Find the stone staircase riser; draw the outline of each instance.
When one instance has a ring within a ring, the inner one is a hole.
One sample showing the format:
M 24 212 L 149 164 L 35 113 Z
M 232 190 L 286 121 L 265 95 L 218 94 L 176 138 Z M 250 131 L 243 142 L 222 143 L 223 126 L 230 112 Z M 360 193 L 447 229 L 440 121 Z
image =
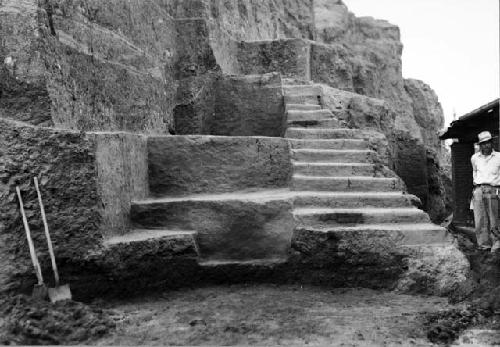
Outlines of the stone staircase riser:
M 334 128 L 339 126 L 339 121 L 335 119 L 323 119 L 319 120 L 288 120 L 287 122 L 288 126 L 298 127 L 317 128 Z
M 121 266 L 135 266 L 146 259 L 153 259 L 160 264 L 164 264 L 170 262 L 174 259 L 185 261 L 196 261 L 200 255 L 196 241 L 194 237 L 182 236 L 163 237 L 154 238 L 138 241 L 129 241 L 110 243 L 106 243 L 103 252 L 103 259 L 113 259 Z
M 319 140 L 297 139 L 289 139 L 290 143 L 292 149 L 347 149 L 345 150 L 355 149 L 359 150 L 368 149 L 368 143 L 363 140 L 335 139 L 331 140 Z
M 317 176 L 341 177 L 352 176 L 375 176 L 375 171 L 374 166 L 370 165 L 366 166 L 354 166 L 346 165 L 326 166 L 294 165 L 293 170 L 294 174 Z
M 299 95 L 291 96 L 287 95 L 286 97 L 285 95 L 285 103 L 288 104 L 297 104 L 316 105 L 320 105 L 320 97 L 316 95 Z
M 431 228 L 424 230 L 414 230 L 374 229 L 372 230 L 368 229 L 360 231 L 346 230 L 334 230 L 322 231 L 311 228 L 297 228 L 294 233 L 294 239 L 315 237 L 324 238 L 326 233 L 329 239 L 336 240 L 337 243 L 344 245 L 343 250 L 349 250 L 359 252 L 374 252 L 378 249 L 383 250 L 394 249 L 399 246 L 406 246 L 442 244 L 449 241 L 445 228 Z M 349 245 L 354 248 L 349 249 Z
M 364 191 L 369 192 L 378 191 L 385 192 L 401 190 L 400 182 L 396 179 L 371 181 L 367 180 L 361 180 L 342 178 L 334 178 L 311 180 L 293 177 L 292 180 L 292 187 L 294 190 L 311 191 L 355 191 L 362 192 Z
M 403 195 L 391 197 L 378 197 L 374 196 L 370 197 L 364 197 L 359 195 L 347 197 L 329 196 L 312 195 L 310 196 L 297 196 L 294 200 L 294 206 L 298 208 L 303 207 L 308 207 L 312 206 L 320 208 L 360 208 L 364 207 L 369 208 L 394 208 L 409 207 L 413 206 L 410 199 Z
M 352 212 L 346 213 L 328 213 L 300 215 L 294 215 L 294 217 L 300 226 L 315 227 L 351 225 L 368 224 L 395 223 L 428 223 L 430 218 L 422 211 L 415 209 L 415 212 L 411 213 L 395 213 L 394 210 L 389 210 L 383 214 L 356 213 Z
M 287 113 L 287 120 L 289 121 L 308 120 L 317 120 L 332 119 L 336 119 L 336 117 L 328 110 L 321 110 L 305 111 L 289 110 Z
M 319 105 L 314 105 L 300 104 L 296 104 L 290 103 L 285 105 L 287 111 L 310 111 L 321 110 L 321 106 Z
M 289 128 L 286 132 L 285 137 L 293 139 L 350 139 L 363 139 L 364 137 L 361 131 L 354 129 L 330 129 L 326 130 L 314 129 L 311 131 L 300 129 L 293 128 Z
M 321 89 L 319 86 L 311 85 L 284 85 L 283 88 L 284 94 L 288 96 L 314 95 L 321 95 Z
M 342 150 L 333 152 L 323 151 L 296 151 L 292 150 L 292 159 L 297 161 L 310 162 L 325 162 L 356 163 L 370 163 L 374 161 L 375 153 L 370 151 L 364 152 L 359 152 L 357 151 L 353 152 L 346 150 Z

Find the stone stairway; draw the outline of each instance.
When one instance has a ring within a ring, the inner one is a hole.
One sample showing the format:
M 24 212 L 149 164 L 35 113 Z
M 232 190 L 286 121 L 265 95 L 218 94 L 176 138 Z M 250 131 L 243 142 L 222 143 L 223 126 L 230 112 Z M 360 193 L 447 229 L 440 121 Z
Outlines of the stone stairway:
M 428 214 L 412 205 L 412 199 L 402 192 L 403 184 L 395 174 L 386 178 L 388 169 L 383 174 L 378 172 L 375 162 L 378 154 L 370 149 L 360 130 L 344 128 L 330 111 L 321 108 L 321 92 L 316 85 L 284 85 L 288 127 L 284 136 L 290 140 L 293 165 L 292 190 L 308 193 L 295 200 L 293 213 L 299 233 L 327 233 L 336 235 L 340 240 L 349 238 L 353 235 L 369 238 L 374 235 L 386 235 L 392 239 L 397 238 L 397 245 L 408 246 L 423 244 L 438 244 L 447 242 L 445 229 L 431 223 Z
M 158 264 L 170 264 L 173 259 L 184 261 L 208 272 L 243 273 L 248 269 L 277 271 L 271 276 L 291 276 L 298 266 L 307 266 L 310 247 L 326 247 L 327 253 L 319 256 L 323 262 L 333 255 L 333 262 L 347 269 L 347 273 L 357 273 L 362 279 L 366 268 L 363 263 L 367 257 L 373 262 L 373 271 L 380 271 L 381 276 L 393 273 L 391 266 L 397 262 L 379 262 L 373 259 L 388 259 L 386 254 L 410 254 L 405 251 L 399 253 L 399 248 L 423 250 L 448 243 L 445 229 L 431 223 L 427 214 L 413 205 L 417 197 L 404 193 L 402 181 L 391 171 L 386 168 L 381 169 L 376 152 L 371 149 L 363 131 L 355 129 L 349 129 L 328 110 L 321 108 L 321 90 L 315 85 L 285 85 L 286 136 L 290 152 L 287 162 L 291 167 L 291 176 L 288 187 L 265 188 L 226 192 L 184 193 L 172 196 L 163 191 L 154 191 L 155 183 L 162 187 L 166 179 L 160 171 L 154 178 L 150 169 L 150 198 L 132 201 L 130 216 L 132 230 L 122 235 L 114 235 L 105 241 L 109 254 L 118 255 L 126 262 L 146 262 L 154 260 Z M 218 140 L 214 138 L 202 141 L 221 141 L 222 149 L 229 145 L 228 139 Z M 161 160 L 163 149 L 158 151 L 160 156 L 149 160 Z M 365 254 L 354 259 L 348 254 Z M 339 279 L 340 283 L 349 284 L 349 279 Z M 222 168 L 218 176 L 228 174 Z M 230 154 L 236 150 L 232 142 Z M 201 165 L 205 166 L 209 163 L 201 159 Z M 153 139 L 153 143 L 167 140 Z M 202 152 L 208 151 L 203 144 Z M 354 278 L 351 283 L 360 283 Z M 187 142 L 196 140 L 184 138 Z M 246 141 L 242 138 L 233 141 Z
M 292 172 L 289 188 L 221 193 L 186 194 L 182 196 L 171 196 L 167 194 L 131 202 L 131 229 L 128 233 L 111 237 L 105 242 L 110 251 L 131 248 L 141 250 L 141 256 L 165 257 L 180 256 L 194 259 L 201 267 L 236 266 L 271 266 L 286 263 L 295 237 L 302 235 L 333 235 L 342 242 L 349 243 L 352 238 L 370 240 L 364 250 L 368 252 L 382 244 L 389 248 L 399 246 L 437 245 L 446 242 L 445 229 L 431 223 L 427 214 L 414 206 L 415 197 L 402 191 L 403 185 L 398 177 L 389 170 L 382 170 L 376 165 L 377 153 L 370 149 L 362 131 L 347 128 L 328 110 L 321 108 L 321 90 L 315 85 L 284 85 L 287 121 L 286 137 L 289 141 Z M 356 250 L 363 250 L 358 242 Z

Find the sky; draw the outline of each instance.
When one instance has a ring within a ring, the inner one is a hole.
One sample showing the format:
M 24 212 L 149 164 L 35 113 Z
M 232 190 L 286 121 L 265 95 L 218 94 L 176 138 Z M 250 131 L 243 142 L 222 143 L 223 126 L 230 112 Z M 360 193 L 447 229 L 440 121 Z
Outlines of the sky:
M 399 26 L 401 33 L 401 40 L 404 46 L 402 59 L 403 67 L 403 77 L 419 79 L 427 83 L 437 94 L 445 115 L 445 128 L 452 121 L 454 112 L 457 118 L 499 97 L 500 91 L 499 48 L 500 44 L 499 31 L 499 0 L 343 0 L 351 12 L 358 16 L 370 16 L 388 21 Z

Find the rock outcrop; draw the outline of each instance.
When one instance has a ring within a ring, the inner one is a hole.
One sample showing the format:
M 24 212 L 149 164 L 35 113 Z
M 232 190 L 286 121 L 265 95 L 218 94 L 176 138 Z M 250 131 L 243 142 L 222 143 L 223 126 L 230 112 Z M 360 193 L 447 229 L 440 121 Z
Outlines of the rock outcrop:
M 1 112 L 5 115 L 34 124 L 52 125 L 63 128 L 89 131 L 94 130 L 123 130 L 148 133 L 166 133 L 171 120 L 175 91 L 172 73 L 175 42 L 175 24 L 158 2 L 133 1 L 125 3 L 114 1 L 103 3 L 95 1 L 66 1 L 6 0 L 1 3 L 1 36 L 9 38 L 2 41 L 0 59 L 3 63 L 0 81 L 2 90 Z M 151 24 L 143 25 L 146 17 Z

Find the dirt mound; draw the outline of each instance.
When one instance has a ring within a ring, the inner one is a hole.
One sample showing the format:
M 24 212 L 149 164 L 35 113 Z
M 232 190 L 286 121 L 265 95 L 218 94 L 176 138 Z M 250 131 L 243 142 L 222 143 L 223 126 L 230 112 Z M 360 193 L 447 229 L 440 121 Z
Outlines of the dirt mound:
M 471 307 L 460 309 L 454 309 L 428 314 L 425 325 L 427 328 L 427 338 L 432 342 L 438 344 L 445 344 L 447 345 L 453 342 L 457 339 L 461 332 L 471 326 L 480 326 L 485 324 L 488 322 L 497 321 L 492 319 L 493 315 L 491 311 L 471 306 Z M 496 329 L 500 328 L 498 325 Z
M 472 327 L 492 329 L 500 332 L 500 254 L 482 251 L 477 248 L 475 236 L 462 229 L 449 225 L 448 230 L 456 238 L 459 248 L 467 257 L 471 266 L 471 277 L 454 291 L 449 298 L 451 304 L 462 302 L 468 304 L 467 308 L 461 309 L 453 309 L 430 314 L 425 319 L 428 339 L 434 343 L 449 344 L 455 341 L 461 332 Z
M 66 345 L 77 344 L 103 336 L 115 328 L 115 323 L 113 319 L 113 312 L 70 300 L 53 303 L 37 300 L 23 295 L 19 295 L 8 299 L 1 303 L 0 310 L 2 318 L 0 320 L 0 344 L 7 345 L 55 345 L 62 344 Z

